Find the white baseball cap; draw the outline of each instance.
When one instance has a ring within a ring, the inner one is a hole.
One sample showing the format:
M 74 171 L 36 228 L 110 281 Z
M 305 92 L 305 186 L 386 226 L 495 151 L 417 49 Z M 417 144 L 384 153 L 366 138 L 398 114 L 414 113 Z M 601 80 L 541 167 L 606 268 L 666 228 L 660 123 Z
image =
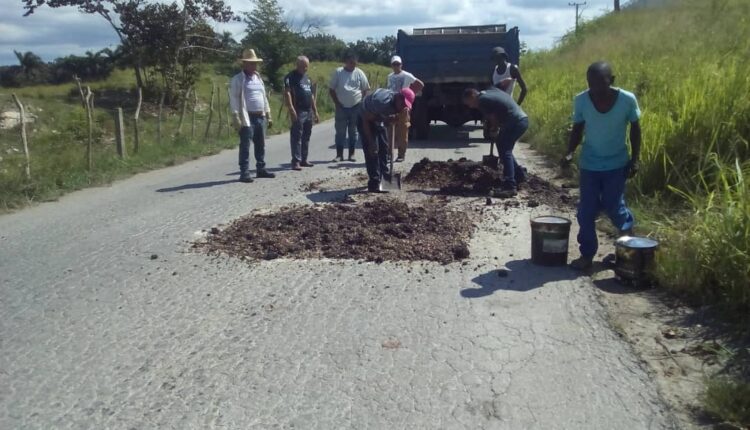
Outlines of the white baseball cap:
M 391 58 L 390 64 L 398 63 L 403 65 L 401 57 L 397 55 L 396 55 Z

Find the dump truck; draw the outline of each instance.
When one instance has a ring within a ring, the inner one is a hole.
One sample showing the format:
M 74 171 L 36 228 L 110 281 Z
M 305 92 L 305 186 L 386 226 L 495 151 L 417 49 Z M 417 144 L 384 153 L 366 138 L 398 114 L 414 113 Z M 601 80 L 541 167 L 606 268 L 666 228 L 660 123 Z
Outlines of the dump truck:
M 491 57 L 492 49 L 499 46 L 505 49 L 512 64 L 518 64 L 520 50 L 519 31 L 517 27 L 507 29 L 505 24 L 494 25 L 426 28 L 414 29 L 411 35 L 402 30 L 398 31 L 396 51 L 402 58 L 404 69 L 412 73 L 425 83 L 425 87 L 415 101 L 411 116 L 412 134 L 416 139 L 428 139 L 431 121 L 441 121 L 458 128 L 467 122 L 483 120 L 480 112 L 462 105 L 461 97 L 465 88 L 472 87 L 482 90 L 490 86 L 494 63 Z

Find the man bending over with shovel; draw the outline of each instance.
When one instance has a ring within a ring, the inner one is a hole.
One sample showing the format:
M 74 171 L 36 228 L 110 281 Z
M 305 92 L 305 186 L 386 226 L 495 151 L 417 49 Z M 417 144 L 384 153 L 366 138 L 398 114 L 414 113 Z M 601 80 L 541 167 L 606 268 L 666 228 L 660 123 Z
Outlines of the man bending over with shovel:
M 382 192 L 380 184 L 383 177 L 391 179 L 391 172 L 388 166 L 392 148 L 387 145 L 387 137 L 384 123 L 393 124 L 400 113 L 411 108 L 415 98 L 414 92 L 409 87 L 396 92 L 386 89 L 379 89 L 364 98 L 357 125 L 362 141 L 368 178 L 368 192 Z
M 513 150 L 516 143 L 527 130 L 529 125 L 528 116 L 513 99 L 509 94 L 496 88 L 491 88 L 485 91 L 480 92 L 472 88 L 467 88 L 463 94 L 463 101 L 468 107 L 477 109 L 487 118 L 491 121 L 493 126 L 502 128 L 503 132 L 497 137 L 497 145 L 503 167 L 503 183 L 501 189 L 493 194 L 497 197 L 502 198 L 514 197 L 517 193 L 518 184 L 525 181 L 525 169 L 519 165 L 513 155 Z

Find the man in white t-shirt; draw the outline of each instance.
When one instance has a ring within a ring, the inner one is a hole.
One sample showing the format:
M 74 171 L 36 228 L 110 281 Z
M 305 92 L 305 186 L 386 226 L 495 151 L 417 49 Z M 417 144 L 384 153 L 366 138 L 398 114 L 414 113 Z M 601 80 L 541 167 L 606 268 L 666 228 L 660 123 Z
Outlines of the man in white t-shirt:
M 403 64 L 400 56 L 393 56 L 391 60 L 391 64 L 393 72 L 388 75 L 387 86 L 389 90 L 397 93 L 404 89 L 410 88 L 416 94 L 420 92 L 424 87 L 424 83 L 412 74 L 402 69 Z M 408 132 L 410 125 L 410 109 L 399 112 L 395 126 L 395 145 L 398 150 L 398 156 L 395 161 L 398 162 L 403 162 L 404 160 L 408 143 Z
M 356 142 L 358 141 L 357 123 L 360 110 L 360 105 L 370 88 L 368 80 L 364 72 L 356 66 L 358 59 L 355 53 L 349 51 L 344 58 L 344 66 L 336 69 L 332 74 L 329 86 L 329 93 L 336 107 L 335 118 L 335 134 L 336 156 L 333 160 L 340 162 L 344 160 L 344 146 L 348 142 L 348 161 L 353 162 Z

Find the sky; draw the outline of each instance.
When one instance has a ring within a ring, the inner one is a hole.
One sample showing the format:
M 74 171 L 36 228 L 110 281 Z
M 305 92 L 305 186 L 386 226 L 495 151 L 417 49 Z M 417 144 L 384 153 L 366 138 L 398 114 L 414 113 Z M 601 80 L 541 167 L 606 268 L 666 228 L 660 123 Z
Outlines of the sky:
M 574 27 L 575 19 L 574 7 L 568 6 L 569 0 L 378 0 L 348 0 L 343 2 L 334 0 L 277 0 L 290 16 L 299 19 L 306 15 L 320 17 L 326 24 L 325 31 L 349 42 L 370 37 L 378 38 L 388 35 L 395 35 L 399 28 L 410 32 L 413 28 L 464 25 L 505 24 L 509 27 L 519 26 L 521 39 L 532 49 L 550 48 L 567 31 Z M 105 20 L 98 16 L 82 14 L 72 7 L 53 9 L 42 7 L 29 17 L 23 17 L 24 10 L 22 0 L 0 0 L 0 65 L 18 64 L 13 51 L 31 51 L 48 61 L 62 56 L 117 46 L 118 40 L 113 30 Z M 582 14 L 586 20 L 612 10 L 612 0 L 588 0 Z M 237 40 L 241 40 L 245 27 L 244 23 L 216 24 L 216 31 L 231 31 Z M 234 12 L 250 12 L 253 7 L 250 0 L 227 0 Z

